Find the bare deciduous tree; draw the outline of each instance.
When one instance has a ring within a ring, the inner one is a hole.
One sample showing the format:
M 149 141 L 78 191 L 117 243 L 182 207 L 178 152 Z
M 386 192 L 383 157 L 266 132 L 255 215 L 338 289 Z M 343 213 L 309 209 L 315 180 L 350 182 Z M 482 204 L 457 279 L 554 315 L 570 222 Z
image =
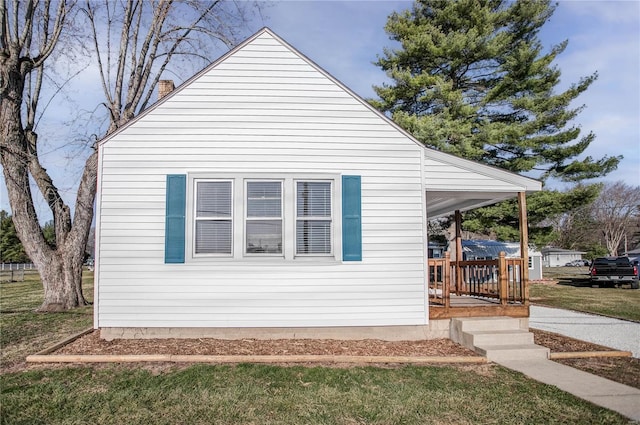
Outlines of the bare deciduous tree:
M 58 190 L 38 158 L 38 136 L 35 130 L 36 118 L 44 76 L 45 64 L 54 52 L 75 5 L 71 2 L 0 0 L 0 123 L 1 127 L 0 156 L 16 231 L 29 257 L 38 268 L 44 285 L 45 301 L 39 310 L 46 311 L 65 309 L 85 304 L 81 286 L 81 270 L 84 253 L 84 247 L 93 215 L 93 198 L 95 194 L 96 156 L 92 154 L 87 162 L 81 181 L 73 220 L 70 209 L 63 201 Z M 56 249 L 50 246 L 43 235 L 35 209 L 30 186 L 31 177 L 47 202 L 53 216 L 56 238 Z
M 208 63 L 217 43 L 221 43 L 228 49 L 241 40 L 248 21 L 248 14 L 260 8 L 258 2 L 234 1 L 169 0 L 114 2 L 107 0 L 97 1 L 87 0 L 83 9 L 89 21 L 95 56 L 98 64 L 105 100 L 104 104 L 109 114 L 108 134 L 131 119 L 151 103 L 155 87 L 169 65 L 174 65 L 182 59 L 197 60 L 203 64 Z
M 64 201 L 38 156 L 38 135 L 35 128 L 41 90 L 44 82 L 45 68 L 65 31 L 75 38 L 88 35 L 93 41 L 95 58 L 99 66 L 109 124 L 106 133 L 113 132 L 148 106 L 152 100 L 152 94 L 163 72 L 175 58 L 188 56 L 208 59 L 215 50 L 216 40 L 230 46 L 237 42 L 247 23 L 246 13 L 260 8 L 258 3 L 228 1 L 164 0 L 86 1 L 80 10 L 72 0 L 0 0 L 0 157 L 16 231 L 27 253 L 40 272 L 44 289 L 44 301 L 39 311 L 53 311 L 67 309 L 86 304 L 81 285 L 82 262 L 93 216 L 93 205 L 96 192 L 97 150 L 88 156 L 79 185 L 73 212 Z M 55 247 L 50 246 L 44 237 L 38 220 L 30 185 L 32 178 L 52 212 L 56 238 Z M 70 18 L 79 9 L 89 22 L 90 34 L 72 33 L 79 30 L 70 26 Z
M 606 184 L 599 196 L 593 204 L 592 209 L 593 218 L 595 219 L 604 238 L 610 256 L 614 256 L 618 254 L 618 249 L 633 221 L 640 219 L 640 186 L 633 187 L 628 185 L 621 181 Z

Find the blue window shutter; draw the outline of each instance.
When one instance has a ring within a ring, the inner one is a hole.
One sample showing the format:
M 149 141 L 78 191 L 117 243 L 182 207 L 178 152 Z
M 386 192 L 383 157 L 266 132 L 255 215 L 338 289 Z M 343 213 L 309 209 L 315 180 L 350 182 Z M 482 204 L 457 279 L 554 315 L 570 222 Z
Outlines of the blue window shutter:
M 166 186 L 166 211 L 165 234 L 165 263 L 185 263 L 185 221 L 186 199 L 186 175 L 167 175 Z
M 362 230 L 361 207 L 361 176 L 345 176 L 342 176 L 342 235 L 343 261 L 362 261 Z

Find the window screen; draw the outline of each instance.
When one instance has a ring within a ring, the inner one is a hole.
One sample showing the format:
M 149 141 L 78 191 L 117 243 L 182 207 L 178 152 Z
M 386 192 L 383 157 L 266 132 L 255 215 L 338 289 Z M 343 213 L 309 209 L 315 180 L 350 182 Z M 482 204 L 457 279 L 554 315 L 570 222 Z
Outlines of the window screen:
M 230 181 L 196 181 L 196 188 L 195 246 L 195 254 L 232 254 L 232 185 Z
M 246 208 L 247 212 L 246 223 L 246 252 L 253 254 L 281 254 L 283 249 L 282 244 L 282 183 L 279 181 L 248 181 L 246 188 Z
M 298 181 L 296 184 L 296 254 L 329 254 L 332 252 L 331 237 L 332 221 L 331 190 L 331 182 L 305 181 Z

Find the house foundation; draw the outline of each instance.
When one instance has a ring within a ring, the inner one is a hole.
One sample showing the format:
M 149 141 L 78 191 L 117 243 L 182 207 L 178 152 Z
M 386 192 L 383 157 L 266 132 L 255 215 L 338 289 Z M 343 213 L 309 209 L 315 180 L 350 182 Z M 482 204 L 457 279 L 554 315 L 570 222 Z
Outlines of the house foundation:
M 232 340 L 237 339 L 256 339 L 261 340 L 284 339 L 326 339 L 349 340 L 377 339 L 388 341 L 424 340 L 444 338 L 450 338 L 450 318 L 440 320 L 431 320 L 425 325 L 401 326 L 330 327 L 270 328 L 259 328 L 255 327 L 243 328 L 210 328 L 140 327 L 124 328 L 118 327 L 100 328 L 100 338 L 110 341 L 116 339 L 144 339 L 177 338 L 184 339 L 207 338 Z

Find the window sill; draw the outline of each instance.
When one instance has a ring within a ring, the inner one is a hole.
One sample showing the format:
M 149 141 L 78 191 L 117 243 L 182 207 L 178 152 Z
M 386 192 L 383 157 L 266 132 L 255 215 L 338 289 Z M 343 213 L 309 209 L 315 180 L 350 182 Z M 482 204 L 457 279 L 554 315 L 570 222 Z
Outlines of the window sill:
M 272 264 L 276 263 L 289 264 L 293 264 L 297 263 L 304 264 L 332 264 L 341 263 L 341 261 L 333 256 L 297 256 L 287 259 L 282 256 L 275 255 L 271 256 L 264 256 L 248 255 L 238 258 L 229 256 L 221 257 L 195 257 L 187 258 L 186 263 L 198 264 L 207 263 L 265 263 Z

